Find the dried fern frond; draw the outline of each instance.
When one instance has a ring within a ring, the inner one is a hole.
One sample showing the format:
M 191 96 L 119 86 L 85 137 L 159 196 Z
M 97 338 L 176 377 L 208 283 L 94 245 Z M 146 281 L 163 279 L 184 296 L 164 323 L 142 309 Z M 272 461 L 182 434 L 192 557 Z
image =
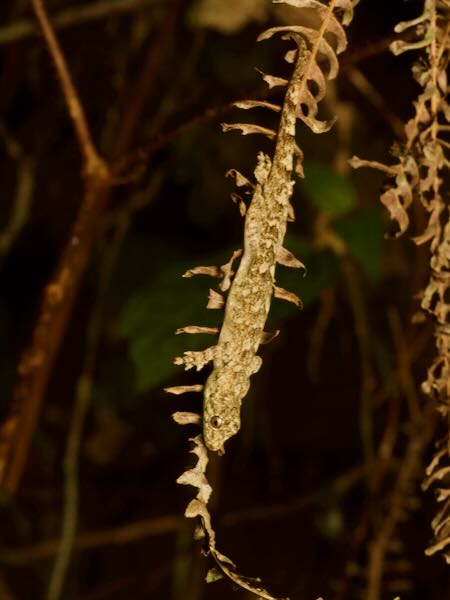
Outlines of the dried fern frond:
M 450 305 L 448 301 L 450 291 L 450 206 L 448 198 L 444 196 L 442 186 L 444 174 L 450 167 L 450 109 L 447 75 L 450 58 L 450 2 L 446 0 L 425 0 L 423 13 L 414 20 L 400 23 L 396 28 L 397 33 L 414 27 L 419 39 L 413 42 L 396 41 L 390 46 L 395 55 L 410 50 L 424 49 L 425 58 L 414 66 L 413 75 L 423 90 L 414 103 L 415 114 L 405 125 L 406 142 L 398 155 L 396 164 L 389 166 L 356 158 L 351 160 L 354 167 L 369 166 L 383 170 L 395 180 L 381 196 L 381 200 L 399 227 L 397 235 L 404 233 L 410 224 L 408 210 L 413 202 L 421 202 L 428 214 L 428 221 L 424 231 L 412 239 L 419 245 L 430 242 L 430 277 L 421 299 L 421 306 L 430 316 L 434 323 L 437 353 L 428 371 L 427 378 L 422 387 L 423 391 L 435 401 L 438 409 L 450 425 Z M 438 500 L 444 503 L 444 508 L 432 523 L 436 541 L 428 553 L 442 551 L 446 559 L 450 564 L 450 481 L 448 477 L 450 469 L 444 465 L 450 462 L 450 429 L 444 444 L 445 451 L 440 448 L 429 468 L 425 488 L 438 481 L 444 486 L 439 490 Z

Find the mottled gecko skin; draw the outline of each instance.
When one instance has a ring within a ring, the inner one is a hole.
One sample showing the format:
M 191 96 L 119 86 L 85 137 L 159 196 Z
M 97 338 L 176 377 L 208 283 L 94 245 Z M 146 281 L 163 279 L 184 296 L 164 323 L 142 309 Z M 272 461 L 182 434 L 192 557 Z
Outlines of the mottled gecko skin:
M 214 349 L 214 367 L 205 384 L 203 412 L 203 435 L 206 446 L 213 451 L 223 452 L 225 442 L 240 430 L 240 409 L 242 400 L 248 392 L 251 376 L 259 370 L 262 360 L 256 354 L 260 345 L 263 331 L 267 318 L 274 289 L 277 255 L 284 239 L 288 217 L 292 214 L 290 199 L 293 187 L 292 174 L 296 149 L 295 138 L 296 113 L 302 80 L 302 67 L 304 60 L 304 46 L 300 38 L 296 38 L 299 49 L 296 65 L 285 96 L 275 148 L 273 164 L 267 155 L 260 153 L 255 173 L 257 183 L 245 218 L 244 239 L 244 251 L 227 298 L 224 320 L 217 345 Z

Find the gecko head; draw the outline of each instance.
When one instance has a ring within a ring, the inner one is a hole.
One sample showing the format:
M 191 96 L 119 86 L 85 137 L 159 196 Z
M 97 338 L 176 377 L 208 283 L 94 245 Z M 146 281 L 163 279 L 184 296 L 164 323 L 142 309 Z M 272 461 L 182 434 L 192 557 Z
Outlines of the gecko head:
M 234 396 L 231 390 L 225 391 L 216 377 L 213 377 L 211 381 L 208 379 L 204 392 L 203 431 L 203 435 L 205 444 L 209 450 L 216 451 L 220 453 L 224 453 L 224 445 L 227 440 L 238 432 L 240 428 L 240 402 Z

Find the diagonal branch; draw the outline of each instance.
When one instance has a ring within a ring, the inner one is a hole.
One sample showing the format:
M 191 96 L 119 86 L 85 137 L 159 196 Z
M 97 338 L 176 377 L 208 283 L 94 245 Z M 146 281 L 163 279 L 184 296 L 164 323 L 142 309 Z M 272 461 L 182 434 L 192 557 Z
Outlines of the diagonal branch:
M 12 405 L 7 418 L 0 429 L 0 486 L 7 493 L 14 493 L 21 475 L 49 379 L 72 311 L 81 279 L 89 259 L 96 236 L 98 222 L 105 206 L 111 185 L 111 179 L 107 165 L 99 156 L 94 146 L 85 114 L 66 62 L 49 20 L 42 0 L 30 0 L 56 71 L 82 154 L 85 183 L 84 197 L 67 243 L 62 253 L 56 272 L 46 287 L 30 345 L 22 355 L 19 366 L 19 378 L 13 393 Z
M 42 0 L 30 0 L 40 24 L 49 51 L 56 70 L 77 137 L 83 159 L 83 170 L 85 185 L 83 200 L 54 275 L 46 286 L 30 344 L 21 357 L 17 381 L 8 415 L 0 428 L 0 492 L 14 494 L 20 480 L 33 434 L 53 367 L 65 334 L 83 275 L 91 255 L 98 231 L 114 182 L 109 166 L 97 154 L 79 96 L 70 76 L 67 65 L 49 20 Z M 183 3 L 179 1 L 167 12 L 167 21 L 150 45 L 148 53 L 160 55 L 161 50 L 173 36 L 179 10 Z M 135 86 L 139 90 L 143 78 L 153 81 L 157 70 L 161 68 L 162 62 L 148 60 Z M 136 131 L 128 127 L 127 135 L 122 140 L 123 148 L 127 150 Z M 133 103 L 133 94 L 129 109 L 141 115 L 145 105 L 144 101 L 136 108 Z M 134 119 L 136 128 L 140 121 L 138 116 Z
M 85 173 L 92 173 L 97 170 L 101 171 L 105 169 L 105 165 L 100 159 L 94 146 L 84 111 L 76 89 L 71 77 L 67 64 L 47 15 L 43 0 L 30 0 L 37 20 L 39 24 L 52 60 L 54 64 L 66 103 L 78 140 L 84 163 Z

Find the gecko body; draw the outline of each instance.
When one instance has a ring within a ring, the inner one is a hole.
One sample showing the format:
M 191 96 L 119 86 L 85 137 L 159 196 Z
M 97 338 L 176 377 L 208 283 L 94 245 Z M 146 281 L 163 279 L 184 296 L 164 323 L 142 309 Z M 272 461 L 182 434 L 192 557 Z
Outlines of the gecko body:
M 203 435 L 206 446 L 211 450 L 223 452 L 225 442 L 239 431 L 241 402 L 247 393 L 250 385 L 250 377 L 259 370 L 262 360 L 257 356 L 275 287 L 275 267 L 281 251 L 288 218 L 292 213 L 290 202 L 293 187 L 292 174 L 296 150 L 295 135 L 296 108 L 298 104 L 303 60 L 303 44 L 296 39 L 299 48 L 295 68 L 287 89 L 280 120 L 273 161 L 263 153 L 259 153 L 257 166 L 255 170 L 256 184 L 251 202 L 246 213 L 244 231 L 244 251 L 227 297 L 224 319 L 217 345 L 213 349 L 213 369 L 206 382 L 204 389 L 203 414 Z

